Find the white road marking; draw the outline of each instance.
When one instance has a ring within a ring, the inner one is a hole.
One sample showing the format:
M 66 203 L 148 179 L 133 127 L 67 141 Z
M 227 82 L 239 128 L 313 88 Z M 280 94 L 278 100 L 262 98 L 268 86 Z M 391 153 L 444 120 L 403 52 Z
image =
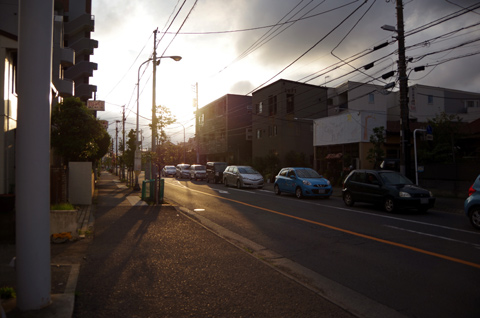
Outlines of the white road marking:
M 384 226 L 395 229 L 403 231 L 405 231 L 421 235 L 428 236 L 432 237 L 446 240 L 464 244 L 471 245 L 475 246 L 476 248 L 480 248 L 480 245 L 474 243 L 458 240 L 445 237 L 431 234 L 426 233 L 397 227 L 388 225 L 384 225 Z

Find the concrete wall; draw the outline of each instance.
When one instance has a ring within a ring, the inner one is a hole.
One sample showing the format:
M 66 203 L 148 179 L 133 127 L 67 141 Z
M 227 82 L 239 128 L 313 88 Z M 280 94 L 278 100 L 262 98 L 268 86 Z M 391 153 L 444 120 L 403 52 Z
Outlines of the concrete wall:
M 72 239 L 78 239 L 77 225 L 77 210 L 50 210 L 50 235 L 55 234 L 63 233 L 67 232 L 71 234 Z
M 88 205 L 92 204 L 92 200 L 94 192 L 94 177 L 92 169 L 92 162 L 69 162 L 69 178 L 68 182 L 69 196 L 69 203 L 73 204 L 84 205 Z

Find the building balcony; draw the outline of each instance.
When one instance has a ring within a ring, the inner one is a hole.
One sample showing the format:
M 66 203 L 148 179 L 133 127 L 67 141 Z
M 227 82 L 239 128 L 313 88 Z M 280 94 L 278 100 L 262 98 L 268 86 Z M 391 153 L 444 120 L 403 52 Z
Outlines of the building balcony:
M 69 48 L 61 48 L 60 51 L 60 64 L 65 67 L 73 66 L 75 62 L 75 52 L 73 49 Z
M 95 21 L 94 20 L 94 16 L 89 14 L 83 14 L 72 21 L 65 23 L 64 28 L 64 34 L 69 37 L 81 32 L 93 32 L 94 30 Z
M 72 66 L 65 70 L 65 77 L 73 80 L 77 82 L 81 82 L 77 80 L 77 79 L 85 77 L 92 77 L 93 75 L 93 71 L 98 69 L 97 68 L 97 64 L 92 62 L 84 61 L 82 61 Z
M 53 81 L 53 83 L 59 94 L 59 96 L 64 98 L 73 96 L 74 94 L 74 83 L 72 80 L 68 79 L 57 79 Z
M 98 48 L 98 41 L 96 40 L 91 39 L 87 38 L 83 38 L 69 45 L 70 48 L 74 49 L 76 55 L 78 56 L 89 55 L 93 55 L 94 48 Z
M 97 86 L 88 84 L 80 84 L 75 86 L 75 97 L 77 97 L 81 99 L 83 101 L 85 101 L 92 98 L 92 93 L 97 92 Z

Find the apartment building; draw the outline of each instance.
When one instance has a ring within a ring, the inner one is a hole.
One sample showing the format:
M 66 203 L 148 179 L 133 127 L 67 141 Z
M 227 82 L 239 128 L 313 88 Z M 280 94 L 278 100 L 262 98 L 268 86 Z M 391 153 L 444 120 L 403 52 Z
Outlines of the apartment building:
M 205 163 L 208 161 L 222 161 L 231 164 L 250 164 L 252 157 L 252 136 L 251 132 L 252 108 L 252 97 L 232 94 L 227 94 L 199 109 L 196 114 L 196 137 L 200 163 Z
M 52 104 L 58 103 L 65 97 L 75 96 L 86 102 L 96 91 L 96 86 L 89 84 L 89 79 L 93 74 L 93 70 L 97 70 L 97 65 L 89 60 L 94 48 L 98 47 L 98 42 L 89 38 L 94 29 L 94 19 L 91 13 L 91 0 L 79 0 L 75 1 L 61 0 L 55 0 L 54 7 L 52 65 Z M 15 132 L 17 125 L 17 87 L 16 89 L 18 38 L 18 1 L 11 1 L 7 3 L 0 3 L 0 57 L 5 62 L 0 64 L 0 93 L 4 101 L 4 106 L 0 110 L 0 194 L 15 193 Z
M 269 155 L 274 155 L 278 157 L 281 166 L 292 165 L 292 161 L 298 162 L 303 160 L 305 165 L 314 166 L 313 137 L 313 120 L 317 118 L 326 117 L 328 113 L 327 104 L 327 88 L 281 79 L 254 92 L 252 98 L 254 107 L 252 117 L 252 131 L 253 135 L 252 148 L 253 157 L 263 158 Z

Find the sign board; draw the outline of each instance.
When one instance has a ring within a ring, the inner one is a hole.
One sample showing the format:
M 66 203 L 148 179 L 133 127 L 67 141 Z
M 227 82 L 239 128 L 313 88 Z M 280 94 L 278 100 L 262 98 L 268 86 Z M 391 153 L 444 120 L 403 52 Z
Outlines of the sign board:
M 95 100 L 88 100 L 87 103 L 87 108 L 96 111 L 105 111 L 105 101 Z
M 431 134 L 427 134 L 426 137 L 427 142 L 428 141 L 432 141 L 433 139 L 433 135 Z

